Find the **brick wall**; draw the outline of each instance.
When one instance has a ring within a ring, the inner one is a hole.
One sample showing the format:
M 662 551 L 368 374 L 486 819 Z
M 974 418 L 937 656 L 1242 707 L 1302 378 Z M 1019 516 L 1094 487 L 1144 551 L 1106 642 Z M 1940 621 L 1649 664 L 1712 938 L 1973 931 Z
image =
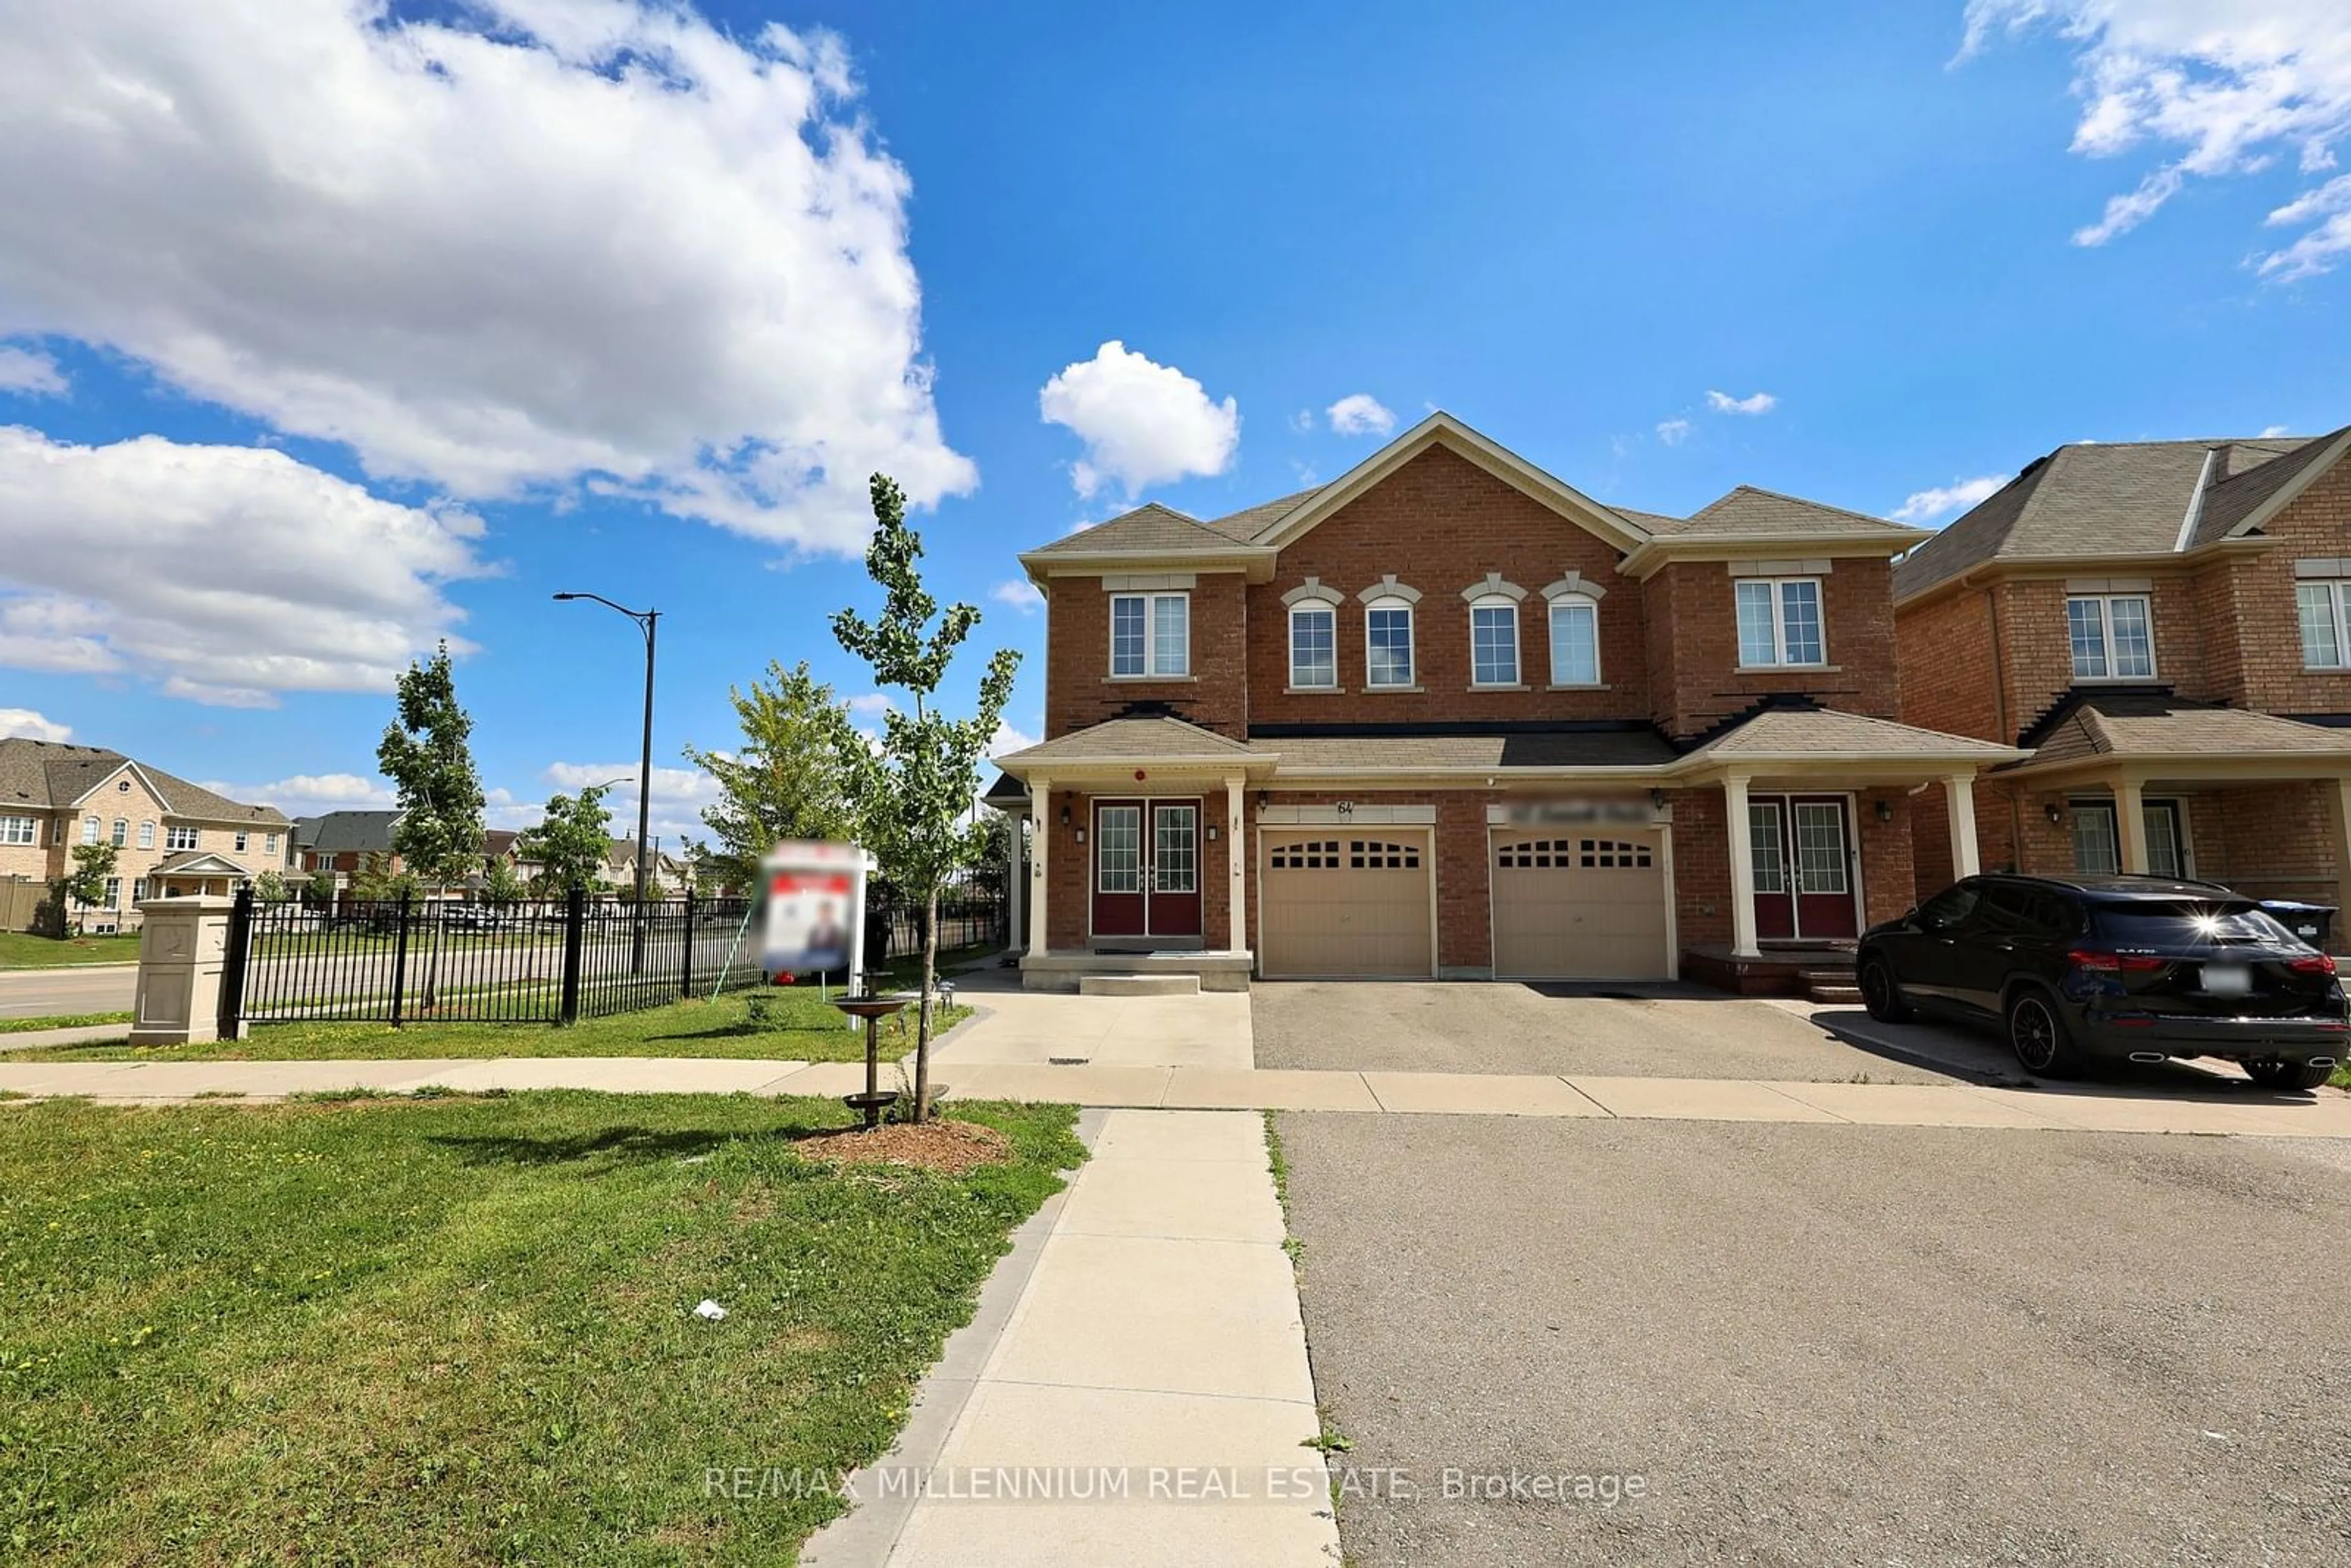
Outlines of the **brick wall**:
M 1833 708 L 1889 718 L 1900 717 L 1899 681 L 1888 563 L 1881 560 L 1837 559 L 1822 581 L 1826 670 L 1739 670 L 1734 580 L 1722 561 L 1677 561 L 1656 572 L 1646 586 L 1645 607 L 1654 630 L 1651 633 L 1651 717 L 1676 737 L 1696 734 L 1771 694 L 1804 694 Z
M 1984 591 L 1962 591 L 1926 605 L 1902 612 L 1896 620 L 1896 651 L 1902 721 L 1921 727 L 2003 743 L 2012 741 L 2018 727 L 2006 709 L 1995 647 L 1996 609 L 1992 594 Z
M 2241 694 L 2233 699 L 2262 710 L 2289 713 L 2351 713 L 2351 673 L 2315 673 L 2304 669 L 2293 566 L 2298 557 L 2351 557 L 2351 461 L 2319 477 L 2265 527 L 2264 532 L 2278 542 L 2272 550 L 2228 566 L 2234 599 L 2230 627 L 2241 647 Z
M 1048 896 L 1048 946 L 1054 950 L 1082 950 L 1088 944 L 1092 924 L 1092 795 L 1055 785 L 1047 804 L 1045 821 Z M 1238 945 L 1232 937 L 1229 913 L 1230 843 L 1227 836 L 1227 791 L 1218 787 L 1200 793 L 1199 888 L 1201 898 L 1202 946 L 1219 950 Z M 1191 798 L 1183 789 L 1171 787 L 1166 794 L 1138 796 L 1129 789 L 1117 791 L 1114 798 L 1180 800 Z M 1071 817 L 1067 827 L 1061 822 L 1059 814 L 1066 806 Z M 1080 830 L 1086 831 L 1086 842 L 1077 841 Z M 1212 827 L 1217 834 L 1213 841 L 1207 835 Z
M 1914 825 L 1926 816 L 1943 817 L 1940 791 L 1935 789 L 1912 798 L 1902 789 L 1860 791 L 1855 800 L 1863 885 L 1863 928 L 1898 917 L 1917 902 L 1913 836 Z M 1890 813 L 1890 821 L 1879 821 L 1881 805 Z
M 1110 594 L 1099 578 L 1055 578 L 1048 592 L 1049 632 L 1046 700 L 1046 738 L 1053 738 L 1117 716 L 1128 705 L 1140 701 L 1165 702 L 1192 722 L 1239 739 L 1245 737 L 1250 710 L 1244 667 L 1248 623 L 1243 580 L 1238 572 L 1200 573 L 1190 594 L 1190 677 L 1178 680 L 1110 679 Z
M 1731 888 L 1723 792 L 1718 789 L 1672 790 L 1668 795 L 1673 814 L 1673 852 L 1677 944 L 1686 948 L 1700 943 L 1728 944 L 1732 940 Z
M 1437 447 L 1423 454 L 1280 552 L 1273 580 L 1249 589 L 1249 716 L 1257 722 L 1396 722 L 1420 720 L 1646 718 L 1650 705 L 1640 585 L 1616 575 L 1616 549 L 1450 451 Z M 1548 606 L 1540 591 L 1572 570 L 1605 590 L 1597 610 L 1603 691 L 1550 691 Z M 1420 592 L 1414 622 L 1416 693 L 1365 691 L 1364 607 L 1355 595 L 1388 573 Z M 1469 607 L 1460 593 L 1492 572 L 1526 591 L 1519 620 L 1521 692 L 1471 689 Z M 1344 596 L 1336 612 L 1338 693 L 1289 693 L 1288 609 L 1280 597 L 1312 575 Z

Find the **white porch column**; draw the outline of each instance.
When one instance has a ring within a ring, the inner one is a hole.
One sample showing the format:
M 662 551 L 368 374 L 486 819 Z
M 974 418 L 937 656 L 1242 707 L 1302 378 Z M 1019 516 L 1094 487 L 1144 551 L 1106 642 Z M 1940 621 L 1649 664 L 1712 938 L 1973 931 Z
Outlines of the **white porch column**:
M 1239 951 L 1249 946 L 1246 918 L 1246 838 L 1244 821 L 1245 777 L 1234 774 L 1225 779 L 1228 800 L 1227 822 L 1225 830 L 1228 867 L 1228 950 Z
M 2127 873 L 2147 873 L 2149 868 L 2141 781 L 2135 779 L 2120 778 L 2113 785 L 2118 846 L 2122 871 Z
M 1026 816 L 1019 822 L 1008 818 L 1008 936 L 1010 945 L 1017 948 L 1025 946 L 1026 931 L 1024 923 L 1027 877 L 1023 873 L 1024 827 L 1030 819 Z
M 1745 957 L 1760 956 L 1755 921 L 1753 864 L 1748 793 L 1749 779 L 1742 776 L 1729 776 L 1723 782 L 1732 904 L 1731 915 L 1734 956 Z
M 1980 872 L 1980 851 L 1972 796 L 1973 772 L 1950 775 L 1944 780 L 1954 881 L 1971 876 Z
M 1048 953 L 1049 835 L 1047 815 L 1050 787 L 1049 779 L 1033 776 L 1029 780 L 1032 833 L 1028 952 L 1040 957 Z

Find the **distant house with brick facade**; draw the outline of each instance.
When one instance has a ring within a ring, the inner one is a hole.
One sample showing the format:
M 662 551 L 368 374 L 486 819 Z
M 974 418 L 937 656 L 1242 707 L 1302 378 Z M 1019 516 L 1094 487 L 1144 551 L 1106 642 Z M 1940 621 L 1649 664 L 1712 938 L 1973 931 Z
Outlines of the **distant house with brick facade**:
M 1892 577 L 1907 722 L 2015 746 L 2030 754 L 1990 771 L 1980 789 L 1977 828 L 1982 863 L 2027 871 L 2129 871 L 2214 879 L 2257 895 L 2346 903 L 2351 895 L 2351 427 L 2317 438 L 2272 437 L 2060 446 L 1900 561 Z M 1949 841 L 1939 825 L 1921 823 L 1916 854 L 1919 890 L 1939 887 L 1954 870 Z
M 1971 842 L 1972 779 L 2022 753 L 2008 743 L 1903 722 L 1890 561 L 1927 538 L 1921 530 L 1743 486 L 1686 518 L 1610 507 L 1584 496 L 1445 413 L 1435 414 L 1331 484 L 1210 520 L 1150 504 L 1020 557 L 1049 614 L 1045 740 L 1005 758 L 988 801 L 1030 822 L 1024 975 L 1032 987 L 1066 987 L 1088 971 L 1178 967 L 1227 988 L 1260 977 L 1361 975 L 1603 978 L 1760 974 L 1769 947 L 1843 941 L 1913 902 L 1912 821 L 1943 817 Z
M 116 850 L 116 868 L 98 905 L 70 912 L 88 930 L 136 929 L 141 922 L 136 905 L 142 898 L 199 894 L 224 895 L 282 862 L 288 820 L 272 806 L 241 804 L 117 751 L 12 737 L 0 739 L 0 879 L 45 885 L 68 873 L 76 845 L 106 843 Z M 25 900 L 11 899 L 9 908 L 31 907 Z

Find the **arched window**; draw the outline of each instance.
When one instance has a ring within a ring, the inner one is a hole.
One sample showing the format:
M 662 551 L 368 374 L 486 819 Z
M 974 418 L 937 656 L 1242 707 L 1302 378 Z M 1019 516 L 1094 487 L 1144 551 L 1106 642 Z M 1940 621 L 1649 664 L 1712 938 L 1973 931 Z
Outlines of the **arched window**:
M 1336 664 L 1336 610 L 1341 595 L 1310 575 L 1302 584 L 1281 596 L 1289 611 L 1290 660 L 1290 687 L 1303 690 L 1335 690 L 1338 685 Z
M 1479 686 L 1513 686 L 1520 684 L 1518 607 L 1514 599 L 1495 593 L 1474 600 L 1470 607 L 1472 651 L 1472 685 Z

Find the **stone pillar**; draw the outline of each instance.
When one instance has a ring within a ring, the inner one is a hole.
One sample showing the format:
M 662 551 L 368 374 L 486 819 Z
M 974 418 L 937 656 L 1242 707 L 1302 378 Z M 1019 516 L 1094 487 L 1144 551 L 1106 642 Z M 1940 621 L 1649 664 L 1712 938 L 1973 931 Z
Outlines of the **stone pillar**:
M 1049 841 L 1048 812 L 1050 787 L 1049 779 L 1034 776 L 1029 780 L 1032 831 L 1028 953 L 1041 957 L 1049 952 L 1048 903 Z
M 1980 863 L 1972 791 L 1974 778 L 1972 772 L 1951 775 L 1944 780 L 1953 879 L 1958 880 L 1979 874 Z
M 1731 916 L 1734 955 L 1742 957 L 1760 956 L 1755 917 L 1753 863 L 1747 778 L 1736 776 L 1726 778 L 1723 785 L 1730 878 Z
M 1239 952 L 1249 946 L 1246 919 L 1245 841 L 1244 800 L 1247 779 L 1238 775 L 1226 778 L 1227 820 L 1225 830 L 1228 867 L 1228 949 Z
M 2138 779 L 2124 778 L 2116 780 L 2114 786 L 2114 800 L 2119 857 L 2123 873 L 2144 874 L 2149 870 L 2142 785 Z
M 132 1024 L 129 1038 L 133 1046 L 174 1045 L 212 1042 L 217 1039 L 221 990 L 232 899 L 197 895 L 143 900 L 137 904 L 142 925 Z

